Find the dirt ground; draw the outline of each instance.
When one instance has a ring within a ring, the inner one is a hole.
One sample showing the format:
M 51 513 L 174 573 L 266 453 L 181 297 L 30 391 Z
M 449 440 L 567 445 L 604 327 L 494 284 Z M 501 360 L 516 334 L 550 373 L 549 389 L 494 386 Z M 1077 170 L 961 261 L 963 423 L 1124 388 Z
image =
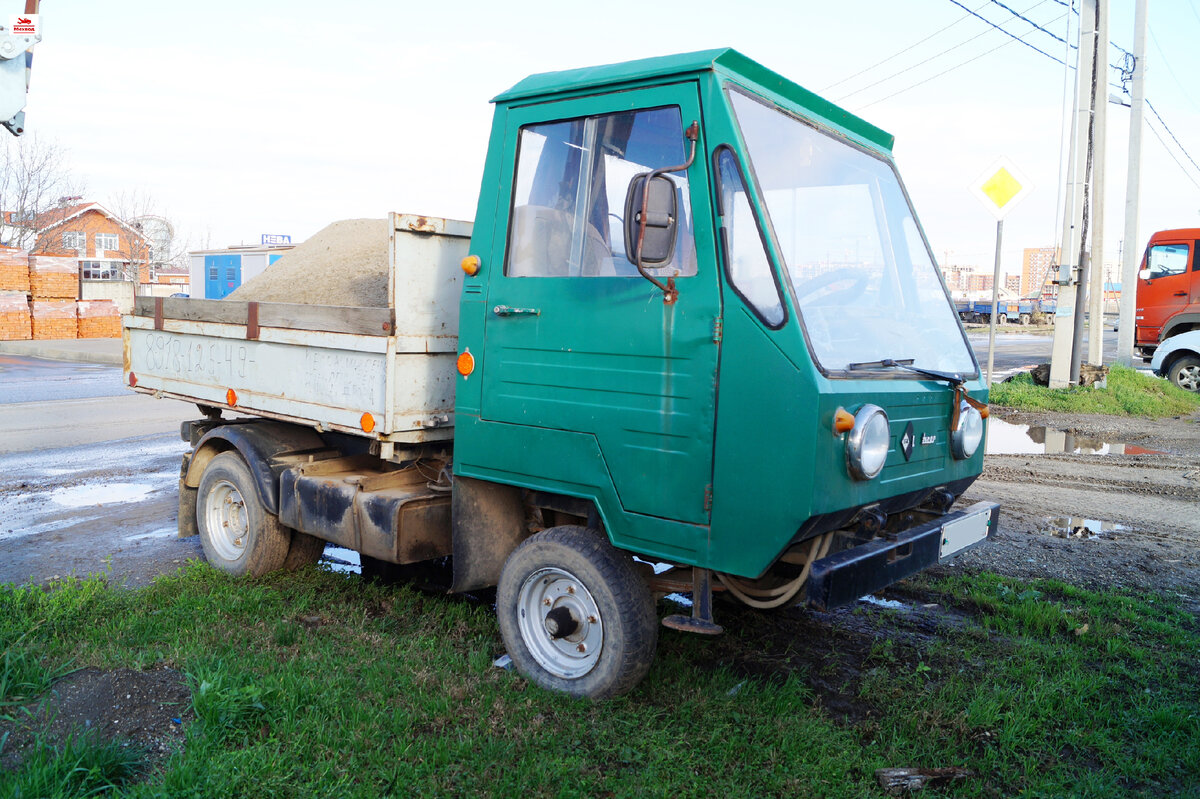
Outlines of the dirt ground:
M 1200 609 L 1200 414 L 1159 420 L 1047 413 L 1034 414 L 993 407 L 993 414 L 1009 423 L 1065 431 L 1086 449 L 1098 449 L 1098 443 L 1123 444 L 1126 452 L 1146 450 L 1155 454 L 1126 454 L 988 455 L 982 476 L 964 495 L 963 502 L 992 499 L 1002 505 L 999 533 L 989 542 L 957 558 L 948 569 L 987 570 L 1020 578 L 1052 577 L 1083 587 L 1125 586 L 1137 589 L 1176 593 Z

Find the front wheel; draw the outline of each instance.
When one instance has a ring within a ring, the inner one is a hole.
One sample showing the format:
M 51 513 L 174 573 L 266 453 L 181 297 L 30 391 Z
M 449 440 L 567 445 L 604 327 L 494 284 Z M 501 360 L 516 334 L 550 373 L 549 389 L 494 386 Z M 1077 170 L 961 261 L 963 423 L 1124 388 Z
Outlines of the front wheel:
M 647 673 L 656 649 L 658 622 L 651 593 L 635 569 L 631 558 L 612 547 L 602 533 L 583 527 L 567 526 L 548 529 L 525 540 L 507 559 L 500 576 L 496 603 L 499 627 L 508 652 L 520 673 L 541 687 L 575 696 L 597 699 L 619 695 L 632 689 Z
M 208 463 L 201 477 L 197 494 L 197 525 L 205 557 L 211 565 L 234 576 L 258 576 L 281 568 L 286 561 L 291 543 L 290 531 L 272 514 L 268 512 L 259 499 L 255 482 L 248 466 L 237 452 L 229 451 L 217 455 Z
M 1195 356 L 1188 355 L 1175 360 L 1168 371 L 1168 378 L 1175 385 L 1187 391 L 1200 392 L 1200 359 Z

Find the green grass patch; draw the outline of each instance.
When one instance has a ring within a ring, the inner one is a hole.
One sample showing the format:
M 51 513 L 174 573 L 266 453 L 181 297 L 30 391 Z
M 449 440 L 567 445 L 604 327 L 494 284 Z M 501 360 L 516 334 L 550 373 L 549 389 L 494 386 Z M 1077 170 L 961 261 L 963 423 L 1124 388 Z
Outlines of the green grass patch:
M 722 610 L 727 636 L 714 640 L 663 631 L 657 660 L 647 679 L 630 695 L 600 704 L 545 693 L 491 662 L 503 652 L 490 607 L 315 570 L 235 581 L 197 563 L 143 590 L 110 589 L 98 581 L 65 581 L 53 589 L 0 587 L 0 635 L 23 653 L 37 653 L 49 673 L 80 663 L 104 668 L 170 666 L 188 674 L 196 717 L 184 748 L 131 781 L 106 770 L 99 795 L 196 797 L 521 795 L 526 796 L 878 796 L 873 771 L 886 767 L 966 767 L 977 775 L 946 789 L 956 796 L 1179 796 L 1200 784 L 1200 636 L 1195 617 L 1167 598 L 1082 590 L 1048 580 L 1027 584 L 989 575 L 908 581 L 904 588 L 918 603 L 906 612 L 863 607 L 832 614 L 768 614 Z M 8 784 L 51 785 L 44 759 L 27 762 Z
M 144 768 L 142 753 L 119 743 L 99 740 L 92 735 L 76 734 L 57 744 L 39 741 L 35 749 L 24 761 L 21 768 L 9 779 L 0 784 L 0 797 L 37 797 L 41 799 L 81 799 L 85 797 L 116 796 L 139 777 Z
M 1102 389 L 1074 386 L 1058 389 L 1035 385 L 1028 373 L 1020 373 L 1007 381 L 995 384 L 990 389 L 989 404 L 1025 411 L 1044 411 L 1154 417 L 1179 416 L 1193 413 L 1200 409 L 1200 394 L 1183 390 L 1166 380 L 1149 376 L 1128 367 L 1113 364 L 1107 378 L 1107 387 Z

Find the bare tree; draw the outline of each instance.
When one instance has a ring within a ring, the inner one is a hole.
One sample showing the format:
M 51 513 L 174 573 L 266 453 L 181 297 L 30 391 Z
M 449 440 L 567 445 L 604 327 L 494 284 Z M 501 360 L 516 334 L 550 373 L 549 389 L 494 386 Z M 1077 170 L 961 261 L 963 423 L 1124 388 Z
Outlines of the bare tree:
M 0 231 L 0 245 L 19 247 L 25 249 L 32 248 L 47 213 L 60 206 L 71 197 L 82 194 L 82 184 L 71 173 L 68 167 L 65 151 L 58 145 L 35 135 L 23 138 L 0 138 L 0 211 L 4 212 Z
M 152 196 L 144 192 L 134 189 L 120 192 L 112 196 L 106 205 L 119 219 L 141 237 L 141 243 L 132 239 L 122 247 L 131 264 L 137 261 L 149 265 L 152 276 L 164 267 L 187 265 L 188 238 L 181 234 L 168 214 L 163 211 Z

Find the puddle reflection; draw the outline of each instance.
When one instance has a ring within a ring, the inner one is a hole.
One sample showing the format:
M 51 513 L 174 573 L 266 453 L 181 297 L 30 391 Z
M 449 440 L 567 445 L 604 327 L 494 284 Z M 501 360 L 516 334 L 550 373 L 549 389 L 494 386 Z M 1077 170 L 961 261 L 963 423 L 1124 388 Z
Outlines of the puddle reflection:
M 1094 539 L 1104 535 L 1130 531 L 1130 526 L 1108 521 L 1077 517 L 1053 517 L 1046 520 L 1053 535 L 1068 538 L 1083 538 Z
M 985 453 L 990 455 L 1013 454 L 1070 454 L 1093 455 L 1131 455 L 1164 454 L 1160 451 L 1121 442 L 1112 442 L 1075 435 L 1071 433 L 1042 426 L 1019 425 L 1006 422 L 992 416 L 988 421 Z

